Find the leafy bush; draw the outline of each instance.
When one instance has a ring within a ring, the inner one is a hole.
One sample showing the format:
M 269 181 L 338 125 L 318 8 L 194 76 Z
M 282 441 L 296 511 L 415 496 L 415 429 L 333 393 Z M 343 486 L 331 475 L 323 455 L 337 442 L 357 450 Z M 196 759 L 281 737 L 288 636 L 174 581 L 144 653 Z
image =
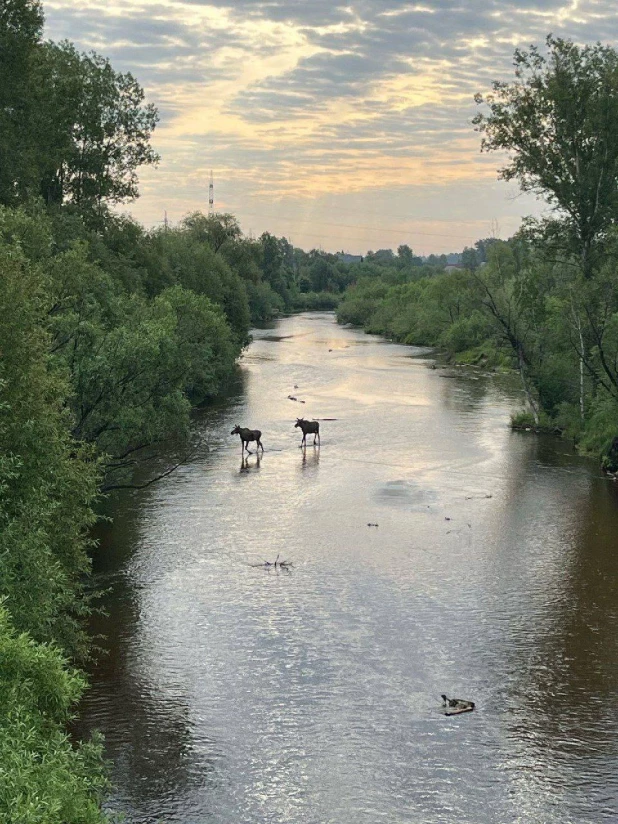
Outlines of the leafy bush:
M 64 727 L 71 717 L 71 712 L 86 685 L 77 671 L 69 667 L 57 649 L 47 645 L 35 643 L 27 634 L 17 634 L 11 625 L 5 608 L 0 603 L 0 659 L 3 665 L 0 686 L 0 820 L 17 824 L 101 824 L 108 819 L 100 810 L 102 794 L 107 786 L 99 741 L 73 746 L 64 731 Z
M 329 311 L 337 309 L 341 299 L 341 295 L 333 292 L 310 292 L 296 293 L 293 299 L 292 308 L 297 311 Z

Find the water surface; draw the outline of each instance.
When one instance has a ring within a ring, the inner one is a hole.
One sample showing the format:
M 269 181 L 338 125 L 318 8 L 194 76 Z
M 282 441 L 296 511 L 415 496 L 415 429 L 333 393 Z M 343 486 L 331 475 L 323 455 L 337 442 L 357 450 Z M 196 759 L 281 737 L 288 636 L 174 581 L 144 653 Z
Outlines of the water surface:
M 281 320 L 273 329 L 256 332 L 230 398 L 197 416 L 203 444 L 196 459 L 153 487 L 117 501 L 114 523 L 103 531 L 96 582 L 112 588 L 106 602 L 110 615 L 94 628 L 106 634 L 109 654 L 100 661 L 82 709 L 84 728 L 101 728 L 113 763 L 114 790 L 108 806 L 136 824 L 374 824 L 379 821 L 424 824 L 558 824 L 618 820 L 618 566 L 616 562 L 617 486 L 599 475 L 594 464 L 576 457 L 564 442 L 509 431 L 508 419 L 521 400 L 492 377 L 471 370 L 433 369 L 425 353 L 336 325 L 331 314 L 308 314 Z M 240 441 L 229 434 L 235 424 L 262 429 L 266 454 L 241 461 Z M 299 450 L 296 416 L 322 419 L 322 446 Z M 441 714 L 441 692 L 475 700 L 478 710 L 452 719 Z M 278 557 L 294 563 L 290 572 L 254 566 Z

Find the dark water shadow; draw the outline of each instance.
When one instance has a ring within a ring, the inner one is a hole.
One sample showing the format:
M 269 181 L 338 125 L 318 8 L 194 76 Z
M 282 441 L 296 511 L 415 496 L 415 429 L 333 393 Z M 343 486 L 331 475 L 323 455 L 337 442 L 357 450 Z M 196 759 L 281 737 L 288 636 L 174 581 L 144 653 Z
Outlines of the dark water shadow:
M 261 454 L 259 453 L 252 455 L 244 455 L 241 459 L 241 463 L 239 471 L 240 474 L 246 474 L 252 472 L 259 472 L 261 465 Z
M 97 645 L 93 659 L 86 668 L 91 685 L 84 695 L 70 730 L 73 740 L 89 740 L 95 730 L 103 734 L 112 785 L 116 788 L 108 809 L 132 810 L 131 822 L 149 822 L 160 821 L 163 799 L 202 791 L 211 792 L 220 785 L 222 752 L 214 736 L 200 735 L 199 752 L 196 752 L 190 709 L 180 690 L 163 688 L 140 661 L 140 595 L 127 564 L 140 538 L 140 509 L 131 498 L 116 503 L 115 521 L 98 523 L 95 532 L 98 543 L 94 566 L 93 586 L 104 592 L 103 603 L 105 613 L 95 613 L 90 620 L 90 632 Z
M 318 468 L 320 457 L 320 446 L 316 444 L 308 447 L 306 445 L 300 448 L 302 456 L 301 461 L 301 470 L 315 470 Z

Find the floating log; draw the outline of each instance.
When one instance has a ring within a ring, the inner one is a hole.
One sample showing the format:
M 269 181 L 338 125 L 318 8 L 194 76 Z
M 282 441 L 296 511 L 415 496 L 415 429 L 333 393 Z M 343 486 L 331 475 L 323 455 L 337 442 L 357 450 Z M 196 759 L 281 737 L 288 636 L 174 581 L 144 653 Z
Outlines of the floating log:
M 453 698 L 449 699 L 444 693 L 441 697 L 443 701 L 443 706 L 447 708 L 444 714 L 448 716 L 460 714 L 464 712 L 471 712 L 475 707 L 475 702 L 465 699 Z

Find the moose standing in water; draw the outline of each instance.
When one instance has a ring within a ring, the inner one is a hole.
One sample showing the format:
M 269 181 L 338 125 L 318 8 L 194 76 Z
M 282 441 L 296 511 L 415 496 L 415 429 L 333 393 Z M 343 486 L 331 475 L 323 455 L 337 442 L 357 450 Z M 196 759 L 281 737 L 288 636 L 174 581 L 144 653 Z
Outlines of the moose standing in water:
M 306 438 L 307 434 L 314 433 L 314 446 L 316 443 L 316 437 L 318 445 L 320 444 L 319 423 L 316 421 L 310 421 L 300 418 L 298 418 L 294 428 L 301 428 L 303 435 L 301 446 L 306 446 Z
M 241 454 L 244 454 L 245 448 L 248 454 L 253 454 L 248 448 L 248 443 L 252 441 L 257 441 L 256 452 L 261 447 L 263 453 L 265 451 L 261 441 L 261 430 L 252 430 L 248 428 L 242 428 L 238 425 L 236 425 L 230 434 L 233 435 L 237 434 L 240 436 L 241 444 Z

